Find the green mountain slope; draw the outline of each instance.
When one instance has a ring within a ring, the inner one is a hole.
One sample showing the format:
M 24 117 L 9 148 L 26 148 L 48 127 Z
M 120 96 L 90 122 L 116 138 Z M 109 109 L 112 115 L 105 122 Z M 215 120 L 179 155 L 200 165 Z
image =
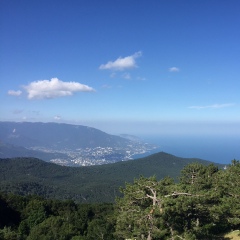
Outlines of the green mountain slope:
M 190 159 L 178 157 L 162 152 L 140 159 L 104 165 L 87 167 L 76 167 L 78 168 L 60 166 L 33 158 L 24 158 L 0 159 L 0 191 L 11 192 L 22 195 L 35 194 L 43 196 L 47 198 L 72 199 L 81 202 L 113 202 L 116 196 L 119 195 L 119 187 L 124 186 L 125 182 L 132 182 L 134 178 L 137 178 L 141 175 L 147 177 L 154 175 L 159 179 L 168 176 L 172 177 L 176 179 L 183 167 L 192 162 L 199 162 L 203 164 L 210 164 L 211 162 L 198 159 Z

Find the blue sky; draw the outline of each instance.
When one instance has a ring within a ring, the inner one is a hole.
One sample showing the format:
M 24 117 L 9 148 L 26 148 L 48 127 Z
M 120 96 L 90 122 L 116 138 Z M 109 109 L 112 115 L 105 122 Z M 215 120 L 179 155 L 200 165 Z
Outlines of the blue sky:
M 240 134 L 240 2 L 236 0 L 203 0 L 199 1 L 185 0 L 120 0 L 74 0 L 68 1 L 64 0 L 9 0 L 0 2 L 0 46 L 1 50 L 0 65 L 0 121 L 28 121 L 61 122 L 86 125 L 98 128 L 109 133 L 154 134 Z

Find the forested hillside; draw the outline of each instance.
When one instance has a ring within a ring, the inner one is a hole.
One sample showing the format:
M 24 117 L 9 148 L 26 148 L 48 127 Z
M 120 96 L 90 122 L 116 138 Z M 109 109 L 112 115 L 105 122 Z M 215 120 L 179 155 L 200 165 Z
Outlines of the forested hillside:
M 127 182 L 133 182 L 134 178 L 137 178 L 141 176 L 148 177 L 155 175 L 158 180 L 168 176 L 176 179 L 180 174 L 181 169 L 188 164 L 192 162 L 198 162 L 206 165 L 211 163 L 206 161 L 198 159 L 191 159 L 181 158 L 162 152 L 140 159 L 98 166 L 84 167 L 76 167 L 78 168 L 60 166 L 52 163 L 47 163 L 38 159 L 28 158 L 0 159 L 0 190 L 5 192 L 23 195 L 35 194 L 46 198 L 67 199 L 71 199 L 81 203 L 100 202 L 113 202 L 116 196 L 120 196 L 119 187 L 124 185 Z
M 45 199 L 35 196 L 22 197 L 10 194 L 0 194 L 0 239 L 9 240 L 89 240 L 103 239 L 108 240 L 122 240 L 126 239 L 147 240 L 181 240 L 179 239 L 190 240 L 231 239 L 223 236 L 230 231 L 239 239 L 240 219 L 240 162 L 235 160 L 224 171 L 213 165 L 204 165 L 197 163 L 189 164 L 182 169 L 179 183 L 168 177 L 158 181 L 155 177 L 139 177 L 132 183 L 126 183 L 121 189 L 122 197 L 116 199 L 115 204 L 77 204 L 69 200 L 64 201 Z
M 34 196 L 23 197 L 15 195 L 0 194 L 0 202 L 1 206 L 0 211 L 0 240 L 66 240 L 103 239 L 110 240 L 114 239 L 113 235 L 115 222 L 113 213 L 114 213 L 114 204 L 77 204 L 71 201 L 48 200 Z

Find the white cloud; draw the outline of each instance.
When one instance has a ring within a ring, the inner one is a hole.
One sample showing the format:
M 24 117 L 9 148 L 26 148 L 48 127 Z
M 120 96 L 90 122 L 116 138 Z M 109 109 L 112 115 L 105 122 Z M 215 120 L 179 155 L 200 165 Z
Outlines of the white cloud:
M 141 57 L 142 53 L 140 51 L 130 56 L 124 57 L 125 58 L 120 57 L 114 61 L 109 61 L 108 63 L 100 65 L 99 69 L 102 70 L 116 70 L 121 71 L 127 69 L 136 68 L 137 66 L 136 62 L 136 58 L 137 58 Z
M 58 115 L 53 118 L 56 120 L 61 120 L 61 116 Z
M 20 96 L 22 93 L 22 91 L 18 90 L 19 91 L 9 90 L 8 93 L 9 95 L 16 96 Z
M 188 108 L 195 109 L 210 109 L 208 108 L 213 109 L 217 109 L 221 108 L 230 107 L 236 104 L 232 103 L 228 103 L 226 104 L 217 104 L 202 106 L 191 106 Z
M 176 67 L 172 67 L 168 69 L 170 73 L 171 72 L 179 72 L 180 70 L 180 69 Z
M 94 89 L 86 85 L 76 82 L 64 82 L 60 80 L 57 78 L 53 78 L 50 80 L 41 80 L 32 82 L 28 85 L 24 87 L 28 94 L 28 99 L 48 99 L 60 97 L 73 95 L 74 92 L 90 92 L 94 91 Z

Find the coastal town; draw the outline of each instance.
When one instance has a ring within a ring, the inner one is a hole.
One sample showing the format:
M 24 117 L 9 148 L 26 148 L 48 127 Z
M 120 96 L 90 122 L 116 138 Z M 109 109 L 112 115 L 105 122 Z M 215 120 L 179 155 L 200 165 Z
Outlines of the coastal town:
M 66 166 L 88 166 L 106 164 L 122 161 L 127 161 L 136 158 L 136 155 L 140 157 L 145 154 L 150 153 L 156 149 L 158 149 L 158 146 L 152 144 L 140 142 L 134 142 L 125 147 L 106 147 L 84 148 L 79 148 L 75 150 L 70 149 L 56 150 L 44 148 L 40 148 L 34 147 L 34 150 L 37 150 L 50 153 L 55 153 L 60 154 L 61 157 L 58 157 L 50 160 L 50 162 L 61 165 Z

